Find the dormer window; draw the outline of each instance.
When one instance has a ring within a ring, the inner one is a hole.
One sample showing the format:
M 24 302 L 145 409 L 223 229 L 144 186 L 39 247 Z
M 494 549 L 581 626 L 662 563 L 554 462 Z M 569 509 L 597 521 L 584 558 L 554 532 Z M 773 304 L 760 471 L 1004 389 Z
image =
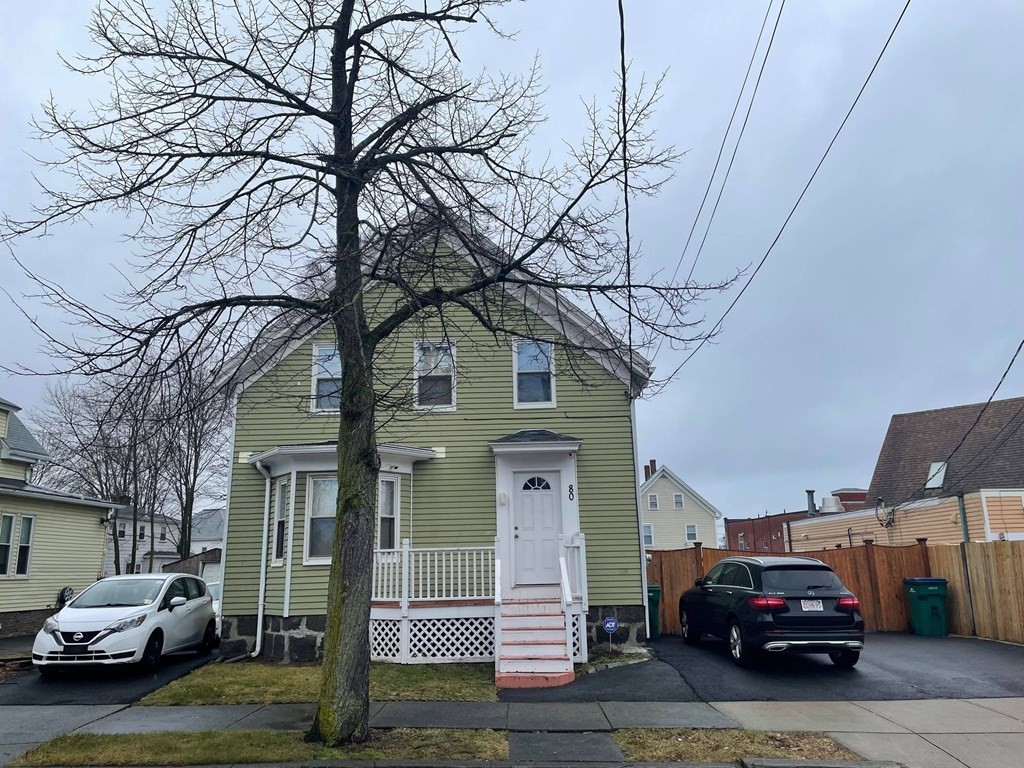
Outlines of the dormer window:
M 446 410 L 455 410 L 455 353 L 454 344 L 447 342 L 432 342 L 422 341 L 417 344 L 416 356 L 415 405 L 417 409 Z
M 545 341 L 519 340 L 513 344 L 514 370 L 514 405 L 518 408 L 542 408 L 555 406 L 555 393 L 553 343 Z
M 342 382 L 342 370 L 340 354 L 335 346 L 315 344 L 313 348 L 312 395 L 312 411 L 337 411 L 340 407 Z
M 925 489 L 942 489 L 946 470 L 946 461 L 937 461 L 931 463 L 928 472 L 927 479 L 925 485 Z

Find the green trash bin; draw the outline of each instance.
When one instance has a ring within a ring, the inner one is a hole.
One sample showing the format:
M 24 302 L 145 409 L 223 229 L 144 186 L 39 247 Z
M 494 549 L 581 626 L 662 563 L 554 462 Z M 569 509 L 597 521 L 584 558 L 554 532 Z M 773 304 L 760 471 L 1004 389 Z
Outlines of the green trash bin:
M 650 631 L 649 640 L 656 640 L 660 638 L 659 619 L 659 614 L 661 594 L 661 587 L 657 585 L 648 584 L 648 619 Z
M 948 583 L 944 578 L 903 578 L 904 590 L 908 601 L 910 621 L 910 631 L 921 636 L 942 637 L 947 635 L 946 599 Z

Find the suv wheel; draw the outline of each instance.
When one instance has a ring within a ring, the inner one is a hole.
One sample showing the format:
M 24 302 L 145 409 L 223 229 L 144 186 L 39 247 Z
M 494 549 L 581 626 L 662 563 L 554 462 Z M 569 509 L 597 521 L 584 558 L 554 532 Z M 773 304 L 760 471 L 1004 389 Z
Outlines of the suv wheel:
M 690 645 L 696 645 L 700 643 L 702 635 L 699 625 L 695 624 L 687 612 L 684 610 L 680 612 L 681 630 L 684 642 Z
M 216 630 L 215 623 L 212 619 L 206 627 L 202 641 L 196 650 L 199 655 L 206 655 L 211 652 L 216 643 Z
M 160 668 L 162 653 L 162 641 L 160 635 L 154 634 L 149 638 L 142 657 L 138 663 L 141 671 L 145 673 L 154 673 Z
M 832 651 L 829 656 L 835 666 L 841 668 L 848 669 L 852 668 L 858 663 L 860 656 L 860 652 L 852 650 Z
M 755 651 L 748 646 L 744 637 L 738 621 L 734 619 L 730 623 L 728 635 L 728 640 L 730 655 L 733 662 L 739 666 L 743 667 L 747 667 L 753 664 L 755 657 Z

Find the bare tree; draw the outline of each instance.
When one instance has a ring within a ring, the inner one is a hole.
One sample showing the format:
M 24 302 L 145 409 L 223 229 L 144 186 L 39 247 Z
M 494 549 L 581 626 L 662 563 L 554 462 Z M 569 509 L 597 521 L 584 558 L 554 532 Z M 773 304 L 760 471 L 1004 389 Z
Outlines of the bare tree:
M 32 272 L 43 294 L 95 333 L 87 342 L 66 340 L 40 327 L 55 353 L 81 373 L 124 372 L 145 361 L 149 378 L 171 377 L 192 344 L 266 362 L 266 350 L 322 325 L 333 329 L 341 361 L 337 515 L 329 586 L 323 674 L 313 734 L 331 744 L 367 738 L 371 569 L 377 470 L 377 410 L 392 407 L 391 391 L 375 391 L 375 360 L 387 356 L 396 330 L 411 323 L 442 323 L 450 337 L 481 326 L 497 336 L 551 333 L 532 313 L 543 301 L 568 314 L 571 301 L 587 310 L 576 315 L 592 332 L 557 339 L 571 361 L 581 348 L 629 359 L 659 336 L 683 346 L 699 334 L 686 310 L 705 292 L 725 285 L 683 284 L 640 273 L 619 233 L 624 194 L 654 194 L 677 155 L 656 145 L 648 122 L 658 99 L 658 84 L 619 82 L 606 109 L 584 104 L 585 127 L 561 163 L 531 157 L 528 139 L 541 119 L 539 70 L 535 64 L 522 76 L 464 71 L 456 43 L 472 27 L 504 39 L 492 16 L 507 0 L 173 0 L 159 19 L 144 0 L 100 0 L 90 26 L 96 50 L 69 64 L 76 72 L 109 82 L 109 97 L 84 114 L 68 113 L 51 101 L 40 124 L 42 138 L 64 149 L 43 204 L 31 218 L 6 218 L 7 242 L 107 209 L 130 216 L 139 273 L 116 312 L 106 313 L 69 298 L 61 287 Z M 628 367 L 626 397 L 636 397 L 649 371 Z

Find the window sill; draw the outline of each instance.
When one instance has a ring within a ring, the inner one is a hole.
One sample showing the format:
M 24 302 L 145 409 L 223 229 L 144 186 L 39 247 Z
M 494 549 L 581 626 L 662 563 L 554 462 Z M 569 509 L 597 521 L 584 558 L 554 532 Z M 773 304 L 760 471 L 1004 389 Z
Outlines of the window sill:
M 340 415 L 340 409 L 310 409 L 309 413 L 312 416 L 321 416 Z
M 514 402 L 513 406 L 515 410 L 532 410 L 555 409 L 557 406 L 556 402 L 552 401 L 546 402 L 531 403 L 533 402 L 524 403 Z
M 302 564 L 305 566 L 329 566 L 332 562 L 331 558 L 318 558 L 316 559 L 304 559 Z
M 412 405 L 413 411 L 421 413 L 453 413 L 457 411 L 457 407 L 453 405 L 447 406 Z

